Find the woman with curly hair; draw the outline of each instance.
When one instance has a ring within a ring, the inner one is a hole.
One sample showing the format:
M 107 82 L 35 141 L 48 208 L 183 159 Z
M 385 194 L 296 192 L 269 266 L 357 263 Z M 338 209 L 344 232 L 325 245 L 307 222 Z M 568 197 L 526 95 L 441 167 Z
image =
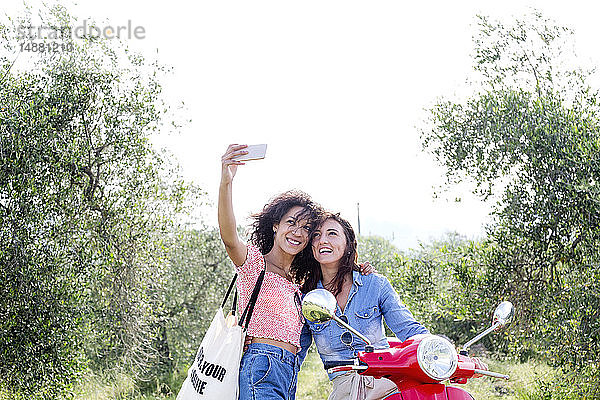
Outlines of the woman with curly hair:
M 262 212 L 255 214 L 249 244 L 244 243 L 238 236 L 232 201 L 232 182 L 239 165 L 245 164 L 237 159 L 247 153 L 245 145 L 230 145 L 222 158 L 222 171 L 218 204 L 218 219 L 221 237 L 229 256 L 235 265 L 238 273 L 237 285 L 240 309 L 244 309 L 248 303 L 253 289 L 261 272 L 266 271 L 247 331 L 249 345 L 243 355 L 240 367 L 239 384 L 239 399 L 286 399 L 294 399 L 298 372 L 300 364 L 297 354 L 300 346 L 300 335 L 304 322 L 301 314 L 300 291 L 292 271 L 300 265 L 307 265 L 312 256 L 309 241 L 310 235 L 321 213 L 321 209 L 305 192 L 289 191 L 277 196 L 264 206 Z

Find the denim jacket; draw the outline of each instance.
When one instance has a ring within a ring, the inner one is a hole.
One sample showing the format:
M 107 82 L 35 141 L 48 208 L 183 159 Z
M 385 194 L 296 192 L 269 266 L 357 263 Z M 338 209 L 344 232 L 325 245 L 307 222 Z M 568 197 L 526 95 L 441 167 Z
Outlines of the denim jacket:
M 429 333 L 425 327 L 416 321 L 411 313 L 401 302 L 398 295 L 391 285 L 387 278 L 379 274 L 362 275 L 354 270 L 353 275 L 353 282 L 344 311 L 337 305 L 336 316 L 346 315 L 349 324 L 369 339 L 376 350 L 389 347 L 385 334 L 382 316 L 388 326 L 402 342 L 415 334 Z M 332 320 L 322 323 L 316 323 L 306 320 L 300 339 L 301 349 L 299 353 L 300 362 L 303 361 L 314 337 L 319 354 L 323 362 L 332 361 L 348 360 L 356 357 L 358 351 L 364 351 L 365 347 L 364 341 L 352 333 L 352 342 L 348 346 L 342 342 L 341 337 L 347 330 Z M 330 381 L 341 373 L 329 374 Z M 318 288 L 323 288 L 322 283 L 318 282 Z

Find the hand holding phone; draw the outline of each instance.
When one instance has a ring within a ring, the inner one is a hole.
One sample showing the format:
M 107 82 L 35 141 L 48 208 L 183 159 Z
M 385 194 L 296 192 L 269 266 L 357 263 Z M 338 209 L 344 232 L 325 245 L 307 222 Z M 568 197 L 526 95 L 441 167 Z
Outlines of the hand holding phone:
M 238 156 L 234 157 L 235 160 L 240 161 L 248 161 L 261 159 L 265 159 L 267 144 L 258 144 L 256 145 L 249 145 L 244 149 L 242 149 L 248 153 Z

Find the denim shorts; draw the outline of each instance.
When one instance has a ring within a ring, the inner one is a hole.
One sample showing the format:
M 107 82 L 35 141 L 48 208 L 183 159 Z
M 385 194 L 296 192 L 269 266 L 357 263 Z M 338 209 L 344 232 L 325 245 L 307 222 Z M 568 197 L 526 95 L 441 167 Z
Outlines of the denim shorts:
M 294 400 L 296 391 L 297 375 L 300 367 L 298 357 L 287 350 L 272 345 L 260 343 L 251 343 L 245 352 L 241 360 L 239 379 L 239 400 Z

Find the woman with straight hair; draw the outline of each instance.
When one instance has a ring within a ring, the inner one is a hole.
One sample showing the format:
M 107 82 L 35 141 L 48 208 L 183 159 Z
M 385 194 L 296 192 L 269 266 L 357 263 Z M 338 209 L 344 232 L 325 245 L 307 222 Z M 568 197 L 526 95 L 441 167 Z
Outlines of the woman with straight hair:
M 383 323 L 383 317 L 387 325 L 402 342 L 416 335 L 429 334 L 428 330 L 418 322 L 404 305 L 386 277 L 376 273 L 364 276 L 359 273 L 356 236 L 350 223 L 338 214 L 324 213 L 311 238 L 311 244 L 313 257 L 295 271 L 296 276 L 304 282 L 302 289 L 304 293 L 317 288 L 328 289 L 335 297 L 337 302 L 336 315 L 366 336 L 376 349 L 389 348 Z M 356 357 L 358 352 L 365 350 L 365 343 L 360 339 L 334 321 L 319 323 L 306 321 L 301 337 L 302 348 L 298 356 L 302 362 L 314 338 L 320 356 L 325 366 L 331 362 L 351 359 Z M 333 387 L 329 400 L 355 399 L 362 400 L 379 400 L 397 392 L 397 386 L 391 381 L 384 378 L 377 379 L 351 371 L 328 374 Z M 487 369 L 487 365 L 477 358 L 474 359 L 478 369 Z
M 325 213 L 312 236 L 311 245 L 315 265 L 306 264 L 302 270 L 296 273 L 304 279 L 303 293 L 318 288 L 328 289 L 335 297 L 337 302 L 336 315 L 370 339 L 375 348 L 385 348 L 389 347 L 386 337 L 382 318 L 398 338 L 403 341 L 415 335 L 429 333 L 425 327 L 416 321 L 410 312 L 401 302 L 398 295 L 385 276 L 375 273 L 364 276 L 358 273 L 356 237 L 350 223 L 337 214 Z M 325 366 L 330 362 L 352 359 L 357 356 L 357 351 L 365 351 L 365 343 L 359 338 L 334 321 L 319 323 L 307 321 L 301 339 L 302 349 L 299 358 L 304 359 L 307 350 L 314 338 L 320 356 Z M 398 391 L 396 385 L 388 379 L 360 375 L 354 371 L 329 374 L 329 378 L 334 386 L 328 400 L 354 399 L 382 399 Z

